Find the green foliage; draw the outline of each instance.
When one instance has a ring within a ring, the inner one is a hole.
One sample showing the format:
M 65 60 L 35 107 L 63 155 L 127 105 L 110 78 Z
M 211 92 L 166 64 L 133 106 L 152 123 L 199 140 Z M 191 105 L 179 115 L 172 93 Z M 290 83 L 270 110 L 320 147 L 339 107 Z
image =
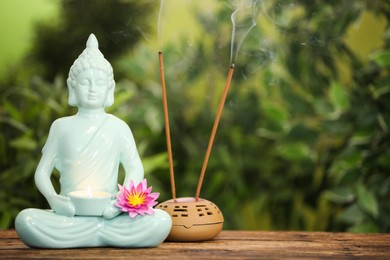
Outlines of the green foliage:
M 259 18 L 259 22 L 248 37 L 236 61 L 236 71 L 208 168 L 202 192 L 204 198 L 212 198 L 225 212 L 226 228 L 253 229 L 314 230 L 369 232 L 389 232 L 389 165 L 383 163 L 389 160 L 388 115 L 388 91 L 387 44 L 366 60 L 361 60 L 345 43 L 346 31 L 368 10 L 388 18 L 389 13 L 388 6 L 377 3 L 369 5 L 361 1 L 326 2 L 294 1 L 294 8 L 290 9 L 284 1 L 272 1 L 261 7 L 268 13 L 266 19 Z M 203 28 L 204 37 L 191 50 L 174 44 L 166 48 L 165 55 L 169 60 L 165 63 L 173 66 L 178 60 L 168 58 L 180 52 L 182 64 L 191 64 L 191 66 L 174 67 L 167 75 L 170 95 L 175 97 L 170 100 L 173 141 L 173 150 L 176 155 L 177 184 L 179 195 L 191 196 L 203 157 L 224 78 L 221 74 L 227 69 L 220 64 L 228 65 L 222 53 L 228 50 L 230 38 L 222 36 L 228 25 L 221 21 L 223 17 L 229 17 L 230 8 L 221 8 L 217 14 L 218 22 L 200 13 L 198 17 Z M 283 17 L 291 17 L 288 23 L 282 24 Z M 269 34 L 269 26 L 275 29 Z M 209 46 L 220 46 L 210 50 Z
M 13 219 L 20 210 L 27 207 L 47 207 L 46 202 L 42 200 L 42 196 L 37 191 L 34 186 L 33 177 L 37 163 L 40 157 L 40 152 L 47 137 L 48 131 L 53 118 L 63 115 L 67 112 L 67 97 L 63 83 L 63 79 L 58 78 L 52 83 L 45 82 L 38 78 L 32 78 L 30 83 L 31 88 L 19 87 L 15 86 L 4 91 L 1 96 L 1 107 L 0 114 L 2 151 L 0 155 L 1 159 L 0 191 L 1 209 L 1 218 L 2 228 L 10 226 Z
M 150 16 L 154 13 L 156 5 L 151 1 L 121 0 L 101 0 L 97 1 L 93 0 L 86 0 L 80 1 L 74 0 L 60 1 L 61 7 L 60 20 L 58 24 L 39 23 L 36 27 L 36 31 L 34 47 L 29 58 L 34 63 L 35 68 L 39 60 L 39 68 L 38 73 L 45 78 L 51 80 L 59 73 L 66 75 L 73 62 L 84 48 L 86 39 L 90 33 L 94 33 L 98 37 L 99 41 L 100 49 L 109 60 L 113 60 L 121 55 L 130 48 L 134 47 L 141 37 L 145 37 L 144 33 L 150 29 Z M 61 62 L 57 61 L 61 57 Z
M 235 62 L 235 72 L 209 162 L 201 196 L 214 202 L 223 210 L 226 229 L 303 230 L 369 232 L 390 232 L 390 144 L 389 135 L 390 113 L 389 47 L 389 6 L 383 1 L 346 0 L 342 1 L 260 1 L 258 22 L 244 42 Z M 173 39 L 163 46 L 164 54 L 177 192 L 179 197 L 194 196 L 198 178 L 229 64 L 231 26 L 230 21 L 232 7 L 221 1 L 216 8 L 207 13 L 201 8 L 193 9 L 203 36 L 189 45 L 179 39 Z M 17 211 L 26 207 L 44 207 L 46 202 L 33 186 L 33 176 L 50 124 L 54 119 L 75 112 L 67 108 L 67 95 L 63 77 L 58 76 L 53 80 L 44 80 L 25 73 L 14 78 L 30 75 L 23 86 L 1 84 L 0 125 L 0 159 L 1 163 L 0 190 L 1 212 L 0 227 L 10 227 Z M 115 66 L 117 86 L 114 106 L 108 111 L 125 120 L 133 130 L 149 181 L 161 193 L 160 202 L 170 198 L 170 191 L 159 79 L 156 53 L 143 44 L 127 46 L 120 50 L 114 50 L 118 46 L 108 44 L 116 37 L 101 40 L 102 50 Z M 366 57 L 360 57 L 345 41 L 347 32 L 362 15 L 367 13 L 387 19 L 382 47 Z M 42 76 L 53 75 L 69 68 L 69 61 L 60 61 L 57 54 L 37 56 L 43 69 L 50 67 Z M 80 41 L 70 41 L 68 47 L 60 47 L 61 55 L 73 60 L 83 46 L 88 32 L 80 33 Z M 123 13 L 103 15 L 109 19 L 116 15 L 117 26 L 97 24 L 95 29 L 110 35 L 124 24 Z M 68 37 L 64 30 L 56 32 L 42 31 L 44 35 Z M 90 20 L 82 22 L 91 26 L 96 16 Z M 45 42 L 40 49 L 53 45 Z M 133 48 L 131 52 L 124 52 L 128 46 Z M 138 21 L 144 22 L 141 15 Z

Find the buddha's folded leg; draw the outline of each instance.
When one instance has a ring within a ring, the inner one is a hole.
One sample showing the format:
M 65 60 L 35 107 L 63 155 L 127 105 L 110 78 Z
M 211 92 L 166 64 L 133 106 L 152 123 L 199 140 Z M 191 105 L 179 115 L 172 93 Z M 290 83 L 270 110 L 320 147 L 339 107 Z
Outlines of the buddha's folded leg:
M 100 217 L 68 217 L 56 214 L 50 210 L 30 209 L 26 209 L 19 213 L 15 221 L 15 228 L 21 240 L 27 245 L 31 247 L 50 248 L 64 248 L 87 247 L 93 247 L 100 246 L 97 235 L 103 224 L 103 219 Z
M 169 234 L 172 224 L 172 220 L 168 213 L 162 210 L 154 209 L 154 214 L 141 216 L 139 215 L 134 218 L 130 218 L 128 214 L 124 213 L 113 219 L 104 221 L 104 227 L 99 235 L 104 244 L 108 246 L 123 247 L 154 247 L 162 243 Z
M 72 217 L 68 217 L 56 214 L 49 210 L 31 209 L 26 209 L 19 213 L 15 221 L 15 228 L 21 240 L 27 245 L 31 247 L 50 248 L 104 247 L 102 246 L 127 247 L 151 247 L 156 246 L 165 240 L 170 231 L 172 223 L 170 216 L 164 211 L 156 209 L 153 215 L 138 216 L 130 219 L 129 215 L 124 213 L 111 220 L 105 220 L 101 217 L 84 217 L 80 216 Z

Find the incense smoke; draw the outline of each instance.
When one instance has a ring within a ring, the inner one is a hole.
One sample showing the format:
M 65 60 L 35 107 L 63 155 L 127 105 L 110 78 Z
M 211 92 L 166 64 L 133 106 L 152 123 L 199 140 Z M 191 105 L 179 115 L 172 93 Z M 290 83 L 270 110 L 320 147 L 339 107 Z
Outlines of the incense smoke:
M 249 33 L 256 25 L 256 21 L 258 12 L 258 5 L 261 0 L 232 0 L 231 3 L 234 9 L 235 9 L 231 16 L 232 28 L 231 48 L 230 55 L 231 59 L 230 60 L 231 63 L 235 62 L 237 56 L 242 44 Z
M 293 0 L 289 0 L 289 1 L 278 2 L 272 7 L 273 11 L 270 11 L 274 14 L 271 16 L 267 10 L 265 3 L 266 2 L 262 2 L 262 10 L 261 10 L 265 17 L 273 24 L 281 28 L 283 28 L 287 26 L 289 22 L 288 19 L 289 15 L 286 15 L 286 12 L 294 10 L 296 6 L 296 5 Z

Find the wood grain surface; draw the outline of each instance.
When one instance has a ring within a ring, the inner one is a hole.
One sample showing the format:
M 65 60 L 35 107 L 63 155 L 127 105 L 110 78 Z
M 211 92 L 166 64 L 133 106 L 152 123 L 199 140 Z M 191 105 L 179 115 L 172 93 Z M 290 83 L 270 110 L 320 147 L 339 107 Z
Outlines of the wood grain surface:
M 364 259 L 390 259 L 390 234 L 362 234 L 315 232 L 288 232 L 248 231 L 222 231 L 220 235 L 211 241 L 191 243 L 183 243 L 165 242 L 155 248 L 132 249 L 114 248 L 90 248 L 68 249 L 34 249 L 26 246 L 19 240 L 15 230 L 0 230 L 0 259 L 118 259 L 353 259 L 357 258 Z

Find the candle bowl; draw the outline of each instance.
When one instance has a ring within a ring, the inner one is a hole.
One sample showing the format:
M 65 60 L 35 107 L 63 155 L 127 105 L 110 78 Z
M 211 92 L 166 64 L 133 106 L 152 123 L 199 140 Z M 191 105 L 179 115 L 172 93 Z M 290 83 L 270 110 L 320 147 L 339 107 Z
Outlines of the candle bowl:
M 105 209 L 111 204 L 112 194 L 102 191 L 73 191 L 68 194 L 75 208 L 75 215 L 84 216 L 102 216 Z
M 173 224 L 171 231 L 166 240 L 171 241 L 189 242 L 210 240 L 219 234 L 222 230 L 224 219 L 222 214 L 218 207 L 213 203 L 207 200 L 200 198 L 198 199 L 190 197 L 173 199 L 163 202 L 155 207 L 165 211 L 171 215 Z

